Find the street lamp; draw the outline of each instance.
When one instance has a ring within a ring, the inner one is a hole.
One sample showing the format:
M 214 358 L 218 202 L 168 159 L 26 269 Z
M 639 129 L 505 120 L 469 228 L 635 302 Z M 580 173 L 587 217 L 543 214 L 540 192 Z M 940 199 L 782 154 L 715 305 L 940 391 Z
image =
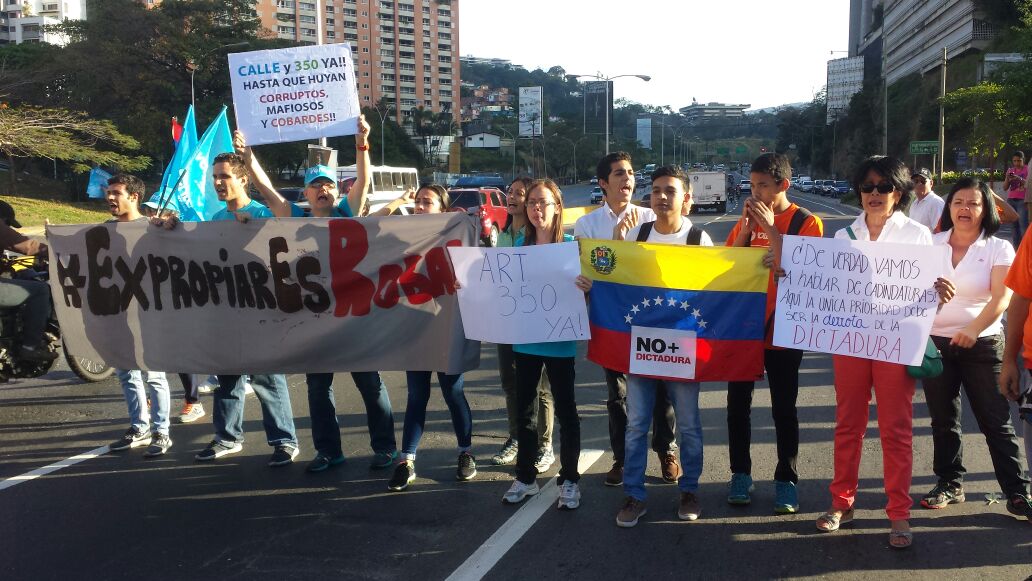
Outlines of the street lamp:
M 492 129 L 497 129 L 505 133 L 510 139 L 512 143 L 512 170 L 511 174 L 510 183 L 515 180 L 516 151 L 516 146 L 517 142 L 514 136 L 508 131 L 501 127 L 495 127 Z
M 191 106 L 195 108 L 195 93 L 194 76 L 198 66 L 197 62 L 193 59 L 189 59 L 186 64 L 186 69 L 190 72 L 191 82 Z M 242 42 L 227 44 L 216 47 L 204 53 L 196 60 L 202 60 L 209 55 L 221 49 L 242 48 L 251 45 L 247 40 Z
M 651 76 L 636 74 L 626 74 L 607 77 L 600 72 L 597 73 L 584 75 L 572 74 L 565 75 L 568 80 L 576 80 L 583 77 L 593 78 L 600 81 L 604 81 L 606 90 L 605 103 L 605 154 L 609 155 L 609 135 L 610 131 L 609 116 L 610 115 L 609 106 L 610 97 L 609 92 L 609 82 L 615 79 L 625 77 L 635 77 L 647 82 L 651 80 Z
M 389 114 L 389 108 L 385 107 L 383 112 L 380 111 L 380 103 L 378 102 L 374 108 L 377 112 L 381 122 L 381 166 L 385 165 L 384 146 L 385 146 L 384 137 L 384 128 L 385 120 Z

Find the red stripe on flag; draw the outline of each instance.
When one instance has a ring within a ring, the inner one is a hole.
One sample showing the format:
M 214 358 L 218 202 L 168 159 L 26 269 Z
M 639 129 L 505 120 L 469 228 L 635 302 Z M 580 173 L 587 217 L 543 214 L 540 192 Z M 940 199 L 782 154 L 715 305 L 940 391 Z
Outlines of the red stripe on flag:
M 696 347 L 697 352 L 696 375 L 694 381 L 751 381 L 763 379 L 764 342 L 757 340 L 698 340 Z M 613 331 L 594 325 L 590 325 L 592 337 L 589 343 L 587 358 L 605 368 L 627 373 L 629 364 L 631 338 L 630 333 Z
M 179 142 L 183 131 L 183 127 L 178 121 L 177 117 L 172 117 L 171 122 L 171 127 L 172 137 L 175 144 Z

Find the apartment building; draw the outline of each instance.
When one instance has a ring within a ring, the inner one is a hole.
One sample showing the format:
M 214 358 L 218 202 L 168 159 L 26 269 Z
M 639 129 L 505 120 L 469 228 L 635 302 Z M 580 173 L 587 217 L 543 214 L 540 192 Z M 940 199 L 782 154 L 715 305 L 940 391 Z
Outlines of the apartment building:
M 362 106 L 375 106 L 384 97 L 391 105 L 390 114 L 404 126 L 413 109 L 420 106 L 435 112 L 449 111 L 458 123 L 460 112 L 459 0 L 258 0 L 257 10 L 263 25 L 278 37 L 315 45 L 321 35 L 323 43 L 350 43 L 354 57 L 359 96 Z
M 746 104 L 726 104 L 715 102 L 703 103 L 699 103 L 694 100 L 691 105 L 682 108 L 678 111 L 685 116 L 688 124 L 693 125 L 706 121 L 719 120 L 729 120 L 740 119 L 744 117 L 744 112 L 752 105 Z
M 84 0 L 0 0 L 0 44 L 19 44 L 23 42 L 45 42 L 53 44 L 65 44 L 67 39 L 60 35 L 44 31 L 44 26 L 58 24 L 65 19 L 85 19 Z

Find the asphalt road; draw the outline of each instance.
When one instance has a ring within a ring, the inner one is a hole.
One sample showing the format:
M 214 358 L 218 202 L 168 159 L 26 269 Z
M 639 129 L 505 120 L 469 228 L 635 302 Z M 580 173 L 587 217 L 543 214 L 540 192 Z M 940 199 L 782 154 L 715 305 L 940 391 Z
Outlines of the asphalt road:
M 610 465 L 604 380 L 598 366 L 580 359 L 576 370 L 584 449 L 604 452 L 598 459 L 586 452 L 581 509 L 563 513 L 538 501 L 517 509 L 499 502 L 512 479 L 511 468 L 490 466 L 489 459 L 506 437 L 505 411 L 492 346 L 484 345 L 481 369 L 467 374 L 466 392 L 474 413 L 474 452 L 480 460 L 478 477 L 468 484 L 455 482 L 455 442 L 442 398 L 432 397 L 417 468 L 419 479 L 404 494 L 386 491 L 387 473 L 368 470 L 368 442 L 361 403 L 349 375 L 337 375 L 337 399 L 348 463 L 321 474 L 306 474 L 302 466 L 313 454 L 303 376 L 290 376 L 289 382 L 302 452 L 295 466 L 269 469 L 257 400 L 248 396 L 245 451 L 210 463 L 195 463 L 192 456 L 212 438 L 210 416 L 190 425 L 172 425 L 173 449 L 161 459 L 142 459 L 142 449 L 96 456 L 32 480 L 31 471 L 104 446 L 122 433 L 127 425 L 124 400 L 116 380 L 83 385 L 63 366 L 42 379 L 0 385 L 0 579 L 442 579 L 446 578 L 535 579 L 734 579 L 799 578 L 866 579 L 879 575 L 924 579 L 1024 579 L 1032 575 L 1032 525 L 1009 516 L 1001 503 L 988 503 L 984 496 L 998 491 L 984 441 L 966 412 L 967 503 L 936 512 L 921 510 L 915 503 L 932 486 L 930 424 L 920 389 L 915 402 L 914 549 L 903 553 L 888 549 L 880 450 L 874 414 L 865 440 L 856 525 L 832 534 L 817 533 L 813 519 L 829 506 L 834 408 L 830 357 L 818 354 L 805 355 L 799 401 L 802 445 L 799 457 L 801 514 L 773 516 L 774 435 L 768 394 L 760 382 L 754 399 L 753 460 L 757 487 L 751 507 L 730 507 L 724 499 L 728 471 L 724 384 L 704 383 L 701 402 L 706 447 L 701 489 L 702 518 L 694 523 L 676 520 L 676 487 L 661 483 L 656 458 L 650 458 L 649 513 L 635 529 L 619 529 L 613 524 L 623 493 L 601 483 Z M 830 200 L 792 193 L 794 198 L 822 216 L 829 236 L 856 214 Z M 691 218 L 717 240 L 725 238 L 736 217 L 699 213 Z M 387 373 L 399 440 L 406 398 L 403 373 Z M 588 191 L 585 185 L 565 188 L 569 207 Z M 182 402 L 177 378 L 172 380 L 175 410 Z

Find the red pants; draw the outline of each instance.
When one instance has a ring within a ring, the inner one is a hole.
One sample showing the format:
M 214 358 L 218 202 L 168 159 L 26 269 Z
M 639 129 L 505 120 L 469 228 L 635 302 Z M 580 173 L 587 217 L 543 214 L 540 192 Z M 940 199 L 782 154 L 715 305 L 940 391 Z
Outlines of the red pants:
M 912 444 L 913 399 L 916 381 L 908 375 L 903 365 L 837 355 L 833 357 L 837 407 L 834 443 L 834 478 L 829 488 L 832 495 L 832 507 L 838 510 L 849 510 L 853 505 L 857 489 L 863 440 L 868 422 L 872 388 L 876 398 L 878 426 L 883 453 L 883 469 L 885 489 L 888 499 L 886 512 L 890 520 L 907 520 L 912 502 L 909 492 L 912 476 L 913 453 Z

